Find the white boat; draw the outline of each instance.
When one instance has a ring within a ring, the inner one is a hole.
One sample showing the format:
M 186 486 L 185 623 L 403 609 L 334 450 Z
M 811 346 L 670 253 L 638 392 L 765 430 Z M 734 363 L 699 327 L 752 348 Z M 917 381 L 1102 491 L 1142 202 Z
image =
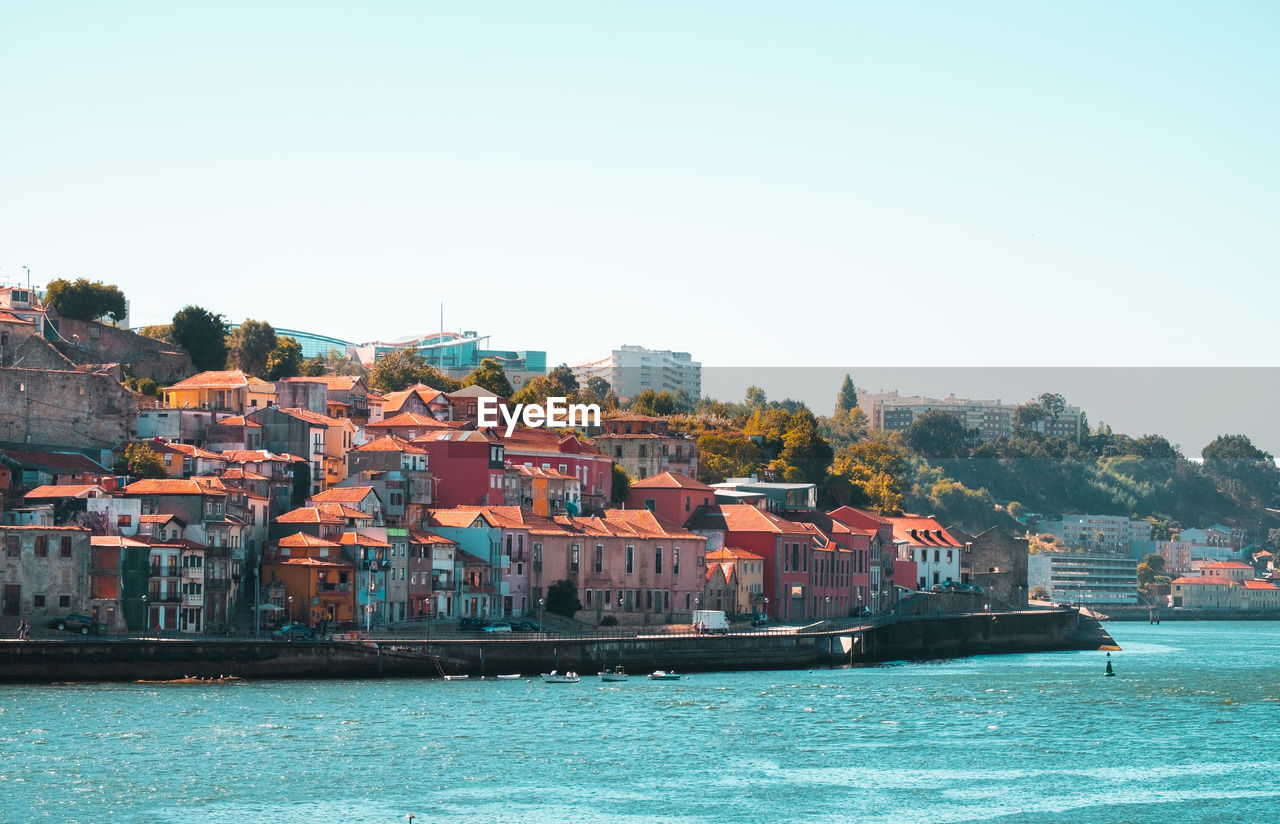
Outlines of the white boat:
M 656 670 L 648 676 L 648 680 L 667 681 L 681 680 L 684 676 L 675 673 L 662 670 Z
M 617 665 L 612 670 L 607 669 L 599 673 L 600 680 L 606 682 L 620 682 L 629 680 L 622 665 Z
M 495 676 L 497 680 L 519 680 L 522 676 L 519 674 L 502 674 Z
M 569 671 L 562 674 L 554 670 L 549 673 L 542 673 L 541 677 L 544 683 L 578 683 L 580 679 L 576 672 Z
M 452 681 L 459 680 L 469 680 L 469 675 L 443 675 L 444 680 Z

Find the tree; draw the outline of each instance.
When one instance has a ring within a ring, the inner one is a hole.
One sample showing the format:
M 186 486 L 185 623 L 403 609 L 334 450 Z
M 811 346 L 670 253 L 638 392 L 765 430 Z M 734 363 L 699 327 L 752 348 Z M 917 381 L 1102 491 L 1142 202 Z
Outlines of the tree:
M 72 282 L 60 278 L 48 283 L 44 300 L 46 305 L 55 309 L 63 317 L 88 321 L 105 316 L 116 322 L 123 320 L 127 313 L 125 295 L 118 287 L 97 281 L 91 282 L 82 277 Z
M 554 368 L 547 374 L 547 378 L 558 385 L 562 390 L 559 394 L 562 396 L 567 397 L 579 388 L 579 383 L 571 368 L 566 364 L 562 364 Z
M 748 407 L 756 408 L 760 408 L 764 407 L 767 401 L 767 396 L 764 390 L 757 386 L 753 385 L 747 388 L 745 395 L 745 402 Z
M 971 438 L 955 415 L 942 411 L 932 411 L 925 413 L 914 420 L 904 435 L 903 442 L 913 451 L 928 459 L 947 459 L 968 456 L 967 443 Z
M 1021 518 L 1024 511 L 1023 505 L 1017 501 L 1012 501 L 1007 505 L 1006 510 L 1011 517 L 1016 518 Z
M 274 381 L 297 376 L 301 374 L 302 354 L 301 346 L 297 340 L 291 337 L 278 338 L 276 345 L 268 356 L 265 367 L 266 371 L 265 376 L 267 380 Z
M 376 361 L 370 373 L 369 385 L 380 392 L 394 392 L 401 391 L 417 383 L 420 375 L 425 366 L 423 358 L 414 348 L 400 348 L 392 351 Z
M 851 412 L 857 405 L 857 400 L 856 389 L 851 379 L 850 375 L 846 374 L 837 398 L 836 411 Z
M 1049 594 L 1045 587 L 1041 585 L 1036 585 L 1030 592 L 1029 596 L 1032 600 L 1043 601 L 1047 601 L 1049 597 Z
M 172 341 L 183 347 L 190 354 L 195 368 L 200 371 L 221 370 L 225 368 L 227 358 L 225 324 L 223 316 L 190 304 L 175 314 L 172 320 Z
M 618 465 L 613 463 L 612 472 L 611 503 L 620 504 L 625 502 L 627 498 L 631 484 L 631 477 Z
M 545 598 L 544 607 L 547 612 L 571 618 L 574 614 L 583 608 L 579 598 L 577 587 L 572 581 L 566 579 L 557 581 L 549 586 Z
M 320 377 L 326 375 L 326 360 L 319 356 L 307 359 L 301 362 L 299 366 L 299 375 L 307 377 Z
M 834 453 L 830 445 L 819 434 L 816 419 L 807 408 L 802 408 L 791 415 L 783 439 L 783 447 L 778 457 L 789 467 L 796 469 L 802 477 L 803 481 L 817 484 L 823 481 L 831 464 Z
M 514 392 L 505 374 L 505 369 L 499 360 L 492 358 L 484 358 L 476 369 L 462 380 L 463 387 L 477 385 L 504 398 L 510 398 Z
M 263 377 L 266 375 L 268 359 L 277 344 L 277 336 L 273 327 L 267 322 L 248 319 L 243 322 L 227 336 L 228 363 L 233 367 L 253 376 Z
M 607 380 L 601 377 L 592 377 L 587 382 L 587 388 L 601 398 L 606 398 L 613 389 Z
M 163 479 L 169 476 L 159 455 L 145 443 L 134 443 L 126 445 L 122 454 L 117 457 L 113 467 L 117 474 L 123 474 L 142 479 Z

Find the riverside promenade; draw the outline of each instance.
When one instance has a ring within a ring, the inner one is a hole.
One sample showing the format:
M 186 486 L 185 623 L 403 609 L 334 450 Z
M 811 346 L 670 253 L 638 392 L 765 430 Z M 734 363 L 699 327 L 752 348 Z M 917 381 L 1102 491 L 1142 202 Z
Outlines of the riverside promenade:
M 577 633 L 434 634 L 427 638 L 399 632 L 346 635 L 313 641 L 248 638 L 85 638 L 0 642 L 0 683 L 39 683 L 152 680 L 230 676 L 256 680 L 279 679 L 433 677 L 448 675 L 491 676 L 505 673 L 531 676 L 554 669 L 591 673 L 619 665 L 636 674 L 657 669 L 691 672 L 807 668 L 986 654 L 1101 648 L 1112 642 L 1096 621 L 1071 609 L 907 615 L 860 621 L 855 619 L 709 635 L 686 632 L 647 632 L 631 628 Z

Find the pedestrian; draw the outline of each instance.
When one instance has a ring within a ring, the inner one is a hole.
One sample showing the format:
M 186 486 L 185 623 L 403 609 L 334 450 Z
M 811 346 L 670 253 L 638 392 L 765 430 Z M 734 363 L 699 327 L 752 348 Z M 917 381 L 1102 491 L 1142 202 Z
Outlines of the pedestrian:
M 18 639 L 24 641 L 29 640 L 29 635 L 30 627 L 29 622 L 25 619 L 21 619 L 18 628 Z

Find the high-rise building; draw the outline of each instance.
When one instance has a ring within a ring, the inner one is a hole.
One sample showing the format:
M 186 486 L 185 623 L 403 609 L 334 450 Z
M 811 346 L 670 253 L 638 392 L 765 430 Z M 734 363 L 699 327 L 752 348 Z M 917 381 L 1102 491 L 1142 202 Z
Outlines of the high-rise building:
M 694 400 L 701 398 L 701 364 L 692 360 L 690 353 L 665 350 L 650 350 L 640 346 L 625 345 L 612 351 L 608 357 L 571 366 L 580 385 L 593 378 L 602 378 L 607 381 L 620 399 L 630 399 L 647 389 L 657 392 L 685 393 Z
M 888 431 L 905 431 L 919 417 L 929 412 L 941 411 L 954 415 L 965 429 L 976 429 L 981 440 L 988 441 L 1013 434 L 1017 405 L 1004 403 L 1000 400 L 976 400 L 956 398 L 953 394 L 940 399 L 917 396 L 902 396 L 896 391 L 880 393 L 859 393 L 859 406 L 866 412 L 872 428 Z M 1068 406 L 1054 418 L 1036 422 L 1031 428 L 1049 435 L 1065 437 L 1078 441 L 1081 434 L 1082 414 L 1080 407 Z

